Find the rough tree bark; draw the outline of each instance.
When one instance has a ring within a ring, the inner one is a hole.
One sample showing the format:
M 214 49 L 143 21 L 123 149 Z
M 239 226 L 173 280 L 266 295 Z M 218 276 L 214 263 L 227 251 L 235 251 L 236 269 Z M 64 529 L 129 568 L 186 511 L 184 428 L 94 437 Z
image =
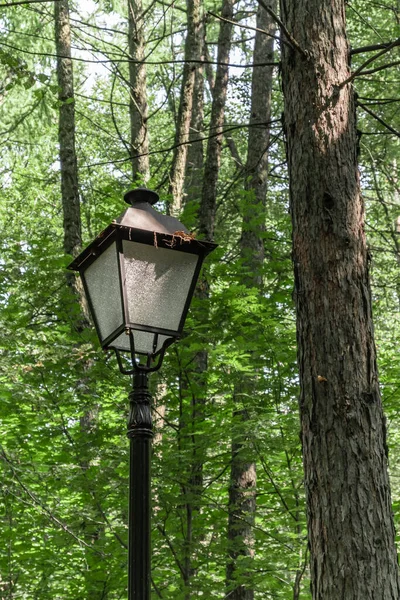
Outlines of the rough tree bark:
M 250 417 L 249 410 L 242 399 L 252 397 L 256 382 L 254 377 L 249 379 L 242 375 L 240 382 L 236 382 L 234 393 L 235 407 L 233 411 L 233 432 L 241 432 L 232 437 L 228 516 L 228 537 L 227 590 L 232 600 L 253 600 L 254 596 L 251 581 L 251 560 L 254 556 L 253 537 L 253 529 L 256 505 L 256 468 L 251 441 L 242 434 L 249 429 L 248 424 Z M 250 124 L 245 175 L 245 188 L 247 192 L 247 203 L 244 209 L 240 249 L 244 270 L 242 281 L 250 288 L 255 287 L 262 291 L 262 267 L 264 259 L 264 245 L 263 234 L 265 230 L 264 220 L 260 222 L 260 216 L 265 215 L 268 172 L 268 147 L 270 134 L 271 102 L 273 67 L 259 67 L 253 69 Z M 253 59 L 253 63 L 273 62 L 273 39 L 259 30 L 275 35 L 275 24 L 267 12 L 259 5 L 256 25 L 258 29 L 256 33 Z M 275 13 L 277 0 L 273 0 L 267 3 Z M 241 583 L 236 580 L 239 574 Z
M 77 162 L 75 147 L 75 116 L 73 70 L 71 56 L 71 41 L 68 0 L 60 0 L 54 4 L 56 52 L 58 56 L 57 63 L 57 71 L 59 110 L 59 132 L 58 130 L 60 158 L 62 203 L 63 210 L 64 248 L 65 252 L 75 257 L 79 253 L 81 246 L 81 225 Z
M 293 226 L 293 254 L 300 382 L 300 406 L 313 598 L 320 600 L 355 600 L 366 599 L 397 600 L 400 596 L 387 463 L 386 432 L 378 381 L 371 309 L 370 284 L 368 271 L 369 257 L 364 230 L 364 208 L 360 190 L 357 156 L 357 136 L 353 85 L 343 83 L 350 75 L 344 0 L 286 0 L 281 3 L 282 18 L 287 29 L 299 45 L 298 50 L 285 43 L 283 51 L 283 72 L 284 112 L 290 180 L 290 201 Z
M 170 193 L 172 197 L 170 208 L 172 214 L 178 215 L 182 209 L 185 173 L 188 151 L 188 144 L 177 145 L 189 141 L 196 81 L 196 73 L 198 69 L 195 64 L 189 61 L 194 60 L 199 60 L 202 54 L 203 36 L 202 13 L 202 0 L 187 0 L 187 32 L 185 42 L 185 63 L 182 78 L 182 83 L 175 138 L 175 146 L 170 174 Z
M 133 182 L 140 176 L 144 184 L 149 178 L 149 158 L 148 154 L 149 146 L 147 122 L 148 114 L 146 87 L 146 65 L 140 62 L 145 58 L 145 44 L 142 0 L 128 0 L 128 39 L 130 56 L 132 60 L 129 64 L 130 102 L 131 156 Z
M 61 0 L 54 3 L 55 39 L 57 57 L 57 72 L 59 111 L 58 133 L 61 180 L 61 192 L 63 216 L 64 248 L 65 252 L 75 257 L 79 254 L 81 247 L 81 217 L 77 159 L 75 145 L 75 106 L 73 69 L 71 57 L 71 36 L 68 0 Z M 75 324 L 76 329 L 83 329 L 89 325 L 88 310 L 81 280 L 72 273 L 66 275 L 68 285 L 74 294 L 74 300 L 80 302 L 81 312 L 79 319 Z

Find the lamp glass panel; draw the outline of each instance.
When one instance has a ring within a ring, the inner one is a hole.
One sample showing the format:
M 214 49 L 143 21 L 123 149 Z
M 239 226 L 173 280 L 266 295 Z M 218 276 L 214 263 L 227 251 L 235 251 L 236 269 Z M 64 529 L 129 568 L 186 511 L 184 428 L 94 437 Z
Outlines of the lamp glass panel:
M 118 328 L 124 323 L 123 318 L 121 292 L 119 279 L 118 256 L 115 241 L 86 269 L 83 275 L 85 279 L 94 312 L 100 332 L 101 343 Z
M 178 332 L 181 319 L 199 257 L 194 254 L 142 244 L 124 240 L 123 245 L 126 290 L 129 316 L 129 322 Z
M 159 335 L 158 337 L 156 349 L 153 351 L 154 333 L 144 332 L 146 331 L 133 330 L 135 349 L 136 352 L 144 354 L 155 354 L 160 351 L 164 343 L 170 336 Z M 109 348 L 115 348 L 122 351 L 130 351 L 130 343 L 129 336 L 124 332 L 109 344 Z

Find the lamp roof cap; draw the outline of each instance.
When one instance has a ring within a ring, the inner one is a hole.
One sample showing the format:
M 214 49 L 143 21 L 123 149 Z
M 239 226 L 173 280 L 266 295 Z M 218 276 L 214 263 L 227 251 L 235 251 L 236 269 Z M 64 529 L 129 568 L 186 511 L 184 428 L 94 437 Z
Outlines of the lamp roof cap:
M 124 195 L 124 199 L 126 203 L 133 206 L 134 204 L 146 202 L 152 205 L 159 201 L 159 195 L 154 191 L 144 187 L 140 187 L 129 191 Z

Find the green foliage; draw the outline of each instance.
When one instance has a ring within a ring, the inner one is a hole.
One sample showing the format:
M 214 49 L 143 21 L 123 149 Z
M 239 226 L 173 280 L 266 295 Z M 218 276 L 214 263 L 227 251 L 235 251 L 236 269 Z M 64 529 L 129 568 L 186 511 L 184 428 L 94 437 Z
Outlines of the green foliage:
M 0 511 L 2 538 L 0 551 L 1 597 L 46 600 L 115 600 L 126 597 L 128 445 L 125 435 L 129 381 L 119 374 L 113 357 L 100 352 L 93 330 L 76 331 L 79 307 L 65 284 L 65 268 L 71 257 L 64 257 L 57 138 L 57 92 L 51 8 L 41 4 L 22 9 L 2 9 L 0 40 L 1 103 L 0 304 L 0 393 L 1 466 Z M 243 190 L 245 177 L 224 146 L 220 171 L 216 239 L 220 245 L 205 268 L 210 285 L 210 300 L 195 298 L 186 327 L 186 337 L 170 349 L 161 373 L 152 379 L 157 433 L 153 453 L 153 597 L 166 599 L 223 598 L 226 591 L 228 494 L 232 439 L 247 441 L 247 453 L 257 464 L 257 505 L 252 576 L 256 599 L 293 599 L 296 576 L 302 575 L 300 600 L 309 599 L 304 499 L 297 405 L 298 385 L 287 177 L 281 128 L 276 124 L 270 151 L 270 175 L 266 216 L 254 213 L 247 226 L 252 230 L 265 218 L 265 261 L 262 271 L 263 291 L 248 285 L 249 266 L 238 250 L 243 214 L 250 199 Z M 131 184 L 127 145 L 129 137 L 128 90 L 126 56 L 126 7 L 118 2 L 96 3 L 94 15 L 73 13 L 74 45 L 86 60 L 92 50 L 107 66 L 74 62 L 78 155 L 84 243 L 89 241 L 125 208 L 121 197 Z M 399 215 L 398 144 L 381 121 L 400 131 L 398 103 L 372 103 L 392 95 L 399 78 L 398 66 L 356 79 L 359 100 L 380 117 L 379 121 L 360 107 L 361 172 L 367 207 L 367 229 L 372 253 L 373 303 L 382 390 L 387 415 L 394 508 L 398 515 L 400 466 L 398 458 L 399 355 L 400 241 L 392 225 Z M 152 186 L 167 200 L 168 176 L 180 90 L 181 65 L 171 62 L 181 58 L 185 21 L 184 2 L 170 7 L 152 4 L 147 17 L 149 62 L 147 76 L 149 89 Z M 349 29 L 353 48 L 397 38 L 399 25 L 391 11 L 359 0 L 348 6 Z M 232 72 L 227 113 L 229 126 L 248 122 L 251 69 Z M 251 63 L 252 41 L 235 32 L 235 62 Z M 233 416 L 237 383 L 252 391 L 240 397 L 240 407 L 249 414 L 245 425 Z M 198 202 L 187 202 L 182 219 L 192 231 L 196 229 Z M 231 131 L 243 163 L 246 155 L 247 127 Z M 210 18 L 207 37 L 211 56 L 215 56 L 218 23 Z M 282 105 L 277 73 L 273 101 L 274 120 L 280 117 Z M 254 4 L 239 3 L 237 8 L 253 26 Z M 206 350 L 209 368 L 200 376 L 196 364 Z M 237 572 L 237 582 L 244 582 L 248 566 L 245 557 Z M 185 582 L 182 572 L 189 557 L 193 576 Z M 370 55 L 354 55 L 354 70 Z M 196 467 L 202 471 L 203 487 L 196 488 Z M 202 399 L 201 410 L 194 412 L 193 397 Z M 220 3 L 208 2 L 206 8 L 218 13 Z M 205 104 L 205 134 L 211 109 Z M 374 67 L 393 59 L 385 55 Z

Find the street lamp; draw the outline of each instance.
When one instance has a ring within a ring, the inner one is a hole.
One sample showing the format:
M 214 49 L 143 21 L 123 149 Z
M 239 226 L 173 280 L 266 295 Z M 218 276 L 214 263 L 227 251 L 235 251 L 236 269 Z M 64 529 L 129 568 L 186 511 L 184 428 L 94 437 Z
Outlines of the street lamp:
M 204 257 L 216 248 L 216 244 L 196 240 L 176 218 L 160 214 L 151 206 L 160 199 L 155 191 L 139 188 L 127 193 L 123 198 L 131 206 L 115 220 L 67 267 L 71 270 L 78 271 L 82 279 L 90 310 L 102 348 L 115 350 L 121 373 L 133 376 L 133 389 L 129 395 L 130 411 L 128 422 L 128 435 L 130 442 L 128 577 L 128 600 L 150 600 L 151 587 L 150 574 L 151 553 L 150 548 L 150 496 L 150 461 L 152 436 L 151 397 L 148 387 L 148 373 L 160 369 L 166 348 L 180 337 Z M 130 358 L 130 367 L 126 369 L 122 356 L 126 352 Z

